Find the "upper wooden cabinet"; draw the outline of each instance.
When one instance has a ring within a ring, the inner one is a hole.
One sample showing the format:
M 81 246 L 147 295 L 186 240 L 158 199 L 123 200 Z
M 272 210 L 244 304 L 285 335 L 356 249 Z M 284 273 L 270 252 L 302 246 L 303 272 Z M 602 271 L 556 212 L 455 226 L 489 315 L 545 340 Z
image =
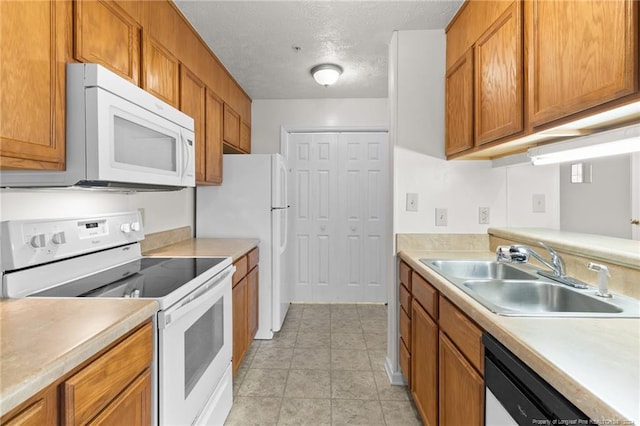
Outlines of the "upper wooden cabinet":
M 225 103 L 224 106 L 223 133 L 223 138 L 224 142 L 236 148 L 240 148 L 240 116 L 229 104 Z
M 461 153 L 486 143 L 523 131 L 523 45 L 522 12 L 520 0 L 511 3 L 499 2 L 472 2 L 465 7 L 454 24 L 448 29 L 447 46 L 446 101 L 445 109 L 446 131 L 445 154 L 450 155 Z M 473 15 L 478 15 L 479 19 L 472 22 Z M 457 53 L 467 44 L 465 52 Z
M 240 137 L 239 146 L 241 150 L 247 153 L 251 152 L 251 126 L 244 121 L 241 121 L 240 128 Z
M 45 0 L 41 1 L 0 1 L 0 152 L 0 169 L 65 170 L 66 64 L 75 61 L 101 64 L 175 107 L 182 108 L 183 99 L 201 131 L 196 130 L 198 184 L 220 184 L 222 179 L 221 165 L 222 141 L 218 147 L 218 130 L 223 131 L 223 104 L 229 104 L 227 134 L 235 153 L 251 152 L 251 100 L 215 56 L 171 0 L 146 1 L 142 0 Z M 189 70 L 187 86 L 202 92 L 194 101 L 182 97 L 181 65 Z M 205 108 L 204 87 L 211 93 L 211 114 Z
M 223 143 L 222 129 L 223 125 L 223 101 L 213 93 L 213 91 L 207 88 L 206 92 L 205 123 L 205 178 L 203 184 L 221 184 L 223 171 L 222 167 Z
M 447 155 L 455 154 L 473 148 L 474 144 L 473 137 L 473 50 L 469 49 L 465 55 L 458 60 L 446 73 L 445 124 L 446 128 L 445 151 Z
M 520 1 L 516 1 L 502 14 L 480 38 L 476 43 L 474 59 L 475 79 L 474 85 L 475 93 L 474 99 L 475 117 L 475 144 L 480 145 L 523 131 L 523 44 L 522 13 Z
M 102 0 L 83 0 L 74 2 L 75 16 L 75 34 L 74 55 L 75 59 L 81 62 L 101 64 L 134 83 L 138 86 L 140 70 L 141 25 L 115 2 Z
M 179 72 L 180 64 L 178 60 L 170 52 L 151 36 L 145 34 L 143 38 L 142 82 L 141 87 L 174 107 L 179 108 L 180 102 Z
M 71 60 L 72 26 L 72 4 L 68 1 L 41 2 L 23 1 L 1 1 L 0 9 L 0 167 L 8 169 L 40 169 L 63 170 L 65 165 L 65 100 L 66 80 L 65 65 Z
M 586 1 L 575 2 L 560 0 L 516 0 L 512 2 L 467 0 L 447 29 L 445 131 L 445 152 L 449 158 L 488 159 L 522 151 L 535 144 L 541 138 L 520 138 L 640 99 L 638 0 Z M 591 131 L 599 126 L 590 126 Z
M 599 1 L 585 1 L 575 2 L 558 0 L 552 1 L 531 0 L 526 2 L 526 23 L 529 42 L 529 100 L 531 121 L 534 127 L 636 92 L 638 88 L 638 2 L 633 0 Z
M 197 182 L 203 182 L 205 179 L 205 101 L 206 88 L 203 82 L 185 66 L 181 65 L 180 72 L 181 76 L 180 81 L 180 110 L 194 119 L 195 131 L 195 151 L 196 159 L 195 163 L 196 173 L 195 177 Z

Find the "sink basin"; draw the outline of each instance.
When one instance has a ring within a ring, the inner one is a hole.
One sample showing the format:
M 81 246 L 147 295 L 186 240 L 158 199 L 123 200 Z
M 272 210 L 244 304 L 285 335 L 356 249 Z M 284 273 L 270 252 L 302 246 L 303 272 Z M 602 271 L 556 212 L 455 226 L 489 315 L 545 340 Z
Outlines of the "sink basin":
M 496 314 L 507 316 L 570 317 L 603 317 L 640 318 L 640 301 L 632 298 L 616 294 L 607 299 L 596 296 L 596 288 L 591 286 L 586 289 L 579 289 L 568 286 L 538 275 L 539 270 L 528 264 L 511 264 L 488 260 L 468 259 L 419 259 L 423 264 L 437 272 L 478 302 Z
M 491 280 L 487 281 L 466 281 L 463 285 L 477 295 L 480 303 L 487 302 L 495 307 L 494 311 L 501 310 L 505 312 L 510 311 L 528 314 L 543 313 L 594 313 L 617 314 L 622 313 L 623 309 L 598 298 L 572 290 L 568 287 L 542 281 L 520 281 Z
M 444 276 L 462 279 L 498 279 L 531 280 L 538 279 L 537 276 L 523 271 L 511 265 L 494 261 L 480 260 L 433 260 L 419 259 L 424 263 L 435 268 Z

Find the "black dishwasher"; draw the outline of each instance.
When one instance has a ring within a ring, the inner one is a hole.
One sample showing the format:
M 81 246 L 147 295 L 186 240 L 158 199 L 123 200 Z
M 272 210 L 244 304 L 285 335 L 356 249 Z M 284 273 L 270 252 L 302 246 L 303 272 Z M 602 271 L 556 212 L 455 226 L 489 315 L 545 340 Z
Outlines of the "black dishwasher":
M 560 424 L 574 425 L 589 424 L 589 417 L 582 412 L 488 333 L 484 333 L 482 340 L 485 348 L 485 426 L 525 425 Z

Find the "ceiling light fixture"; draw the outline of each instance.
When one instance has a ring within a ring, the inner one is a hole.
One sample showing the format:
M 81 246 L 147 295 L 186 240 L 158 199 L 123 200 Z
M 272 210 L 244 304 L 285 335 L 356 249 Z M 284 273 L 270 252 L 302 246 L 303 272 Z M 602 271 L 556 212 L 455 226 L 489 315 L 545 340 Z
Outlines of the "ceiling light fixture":
M 340 66 L 334 64 L 330 64 L 320 64 L 313 67 L 310 72 L 314 79 L 317 83 L 326 87 L 335 83 L 341 74 L 342 74 L 343 70 Z
M 628 153 L 640 151 L 640 125 L 633 125 L 622 128 L 598 133 L 566 141 L 528 149 L 528 155 L 534 165 L 554 164 L 558 163 L 596 158 Z

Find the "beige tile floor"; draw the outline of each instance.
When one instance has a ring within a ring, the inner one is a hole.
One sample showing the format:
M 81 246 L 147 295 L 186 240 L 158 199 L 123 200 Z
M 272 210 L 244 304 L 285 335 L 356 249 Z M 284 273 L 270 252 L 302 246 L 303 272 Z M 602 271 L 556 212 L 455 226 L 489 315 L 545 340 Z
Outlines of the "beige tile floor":
M 383 366 L 386 355 L 386 335 L 387 311 L 384 305 L 356 304 L 292 304 L 281 331 L 271 340 L 255 340 L 234 380 L 234 404 L 225 425 L 396 425 L 400 426 L 422 425 L 406 387 L 390 385 Z

